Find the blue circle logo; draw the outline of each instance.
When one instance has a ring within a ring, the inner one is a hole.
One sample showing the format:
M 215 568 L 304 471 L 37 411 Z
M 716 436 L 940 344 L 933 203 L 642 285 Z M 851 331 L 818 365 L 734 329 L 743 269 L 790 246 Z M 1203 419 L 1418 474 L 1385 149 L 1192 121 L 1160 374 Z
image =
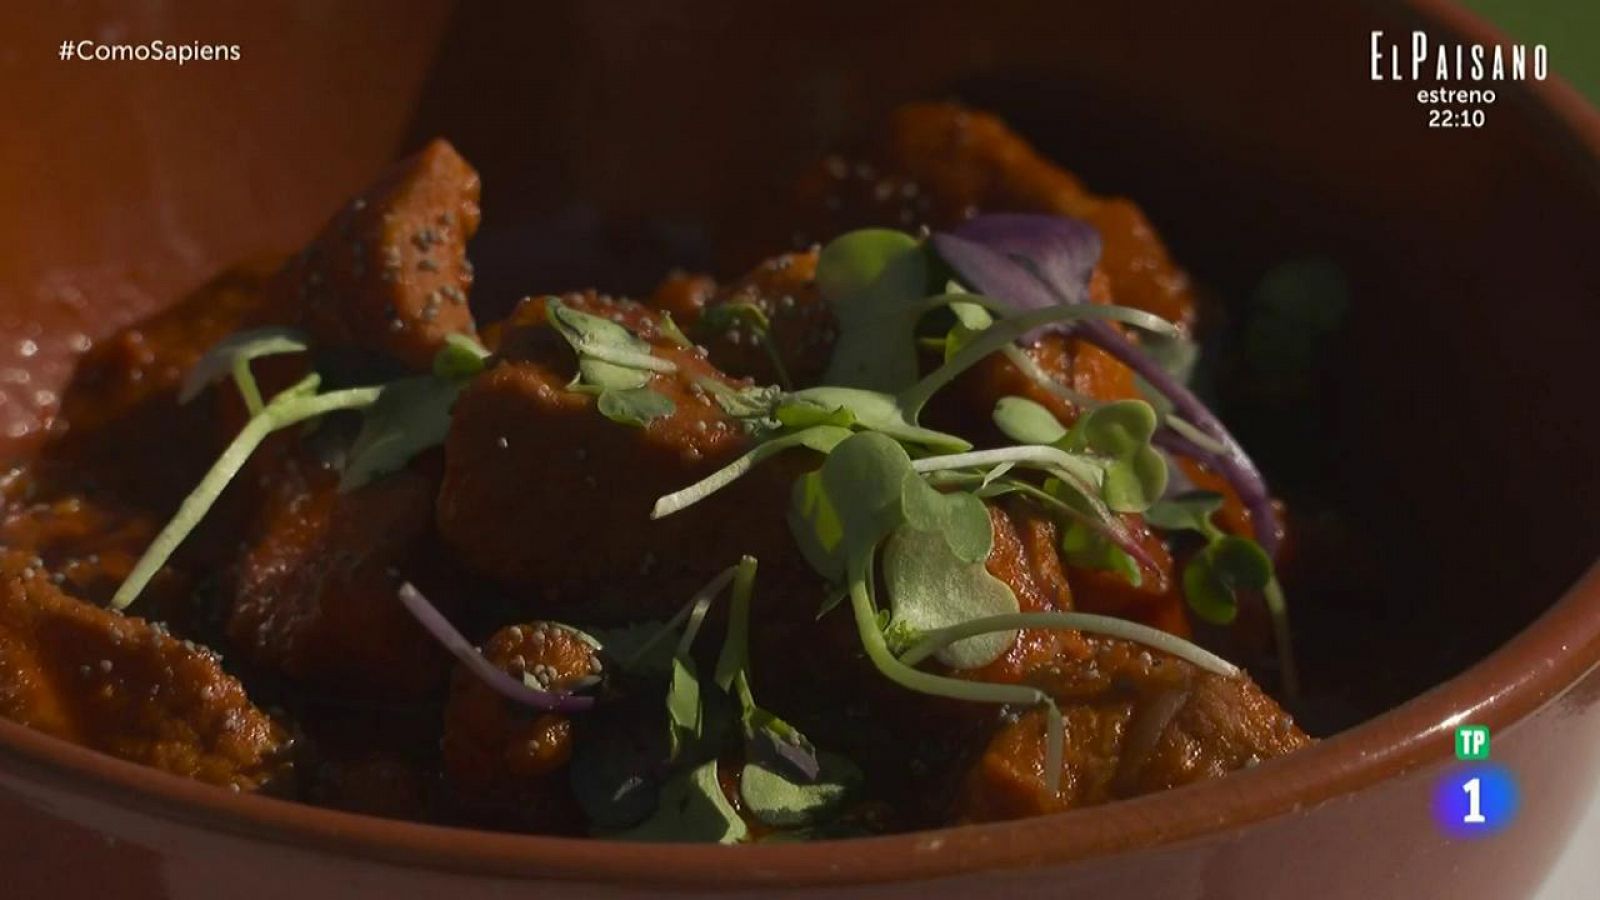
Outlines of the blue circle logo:
M 1454 767 L 1436 784 L 1432 806 L 1435 818 L 1443 830 L 1452 837 L 1465 838 L 1484 836 L 1496 833 L 1509 825 L 1516 815 L 1520 799 L 1514 776 L 1503 766 L 1491 763 L 1480 763 Z

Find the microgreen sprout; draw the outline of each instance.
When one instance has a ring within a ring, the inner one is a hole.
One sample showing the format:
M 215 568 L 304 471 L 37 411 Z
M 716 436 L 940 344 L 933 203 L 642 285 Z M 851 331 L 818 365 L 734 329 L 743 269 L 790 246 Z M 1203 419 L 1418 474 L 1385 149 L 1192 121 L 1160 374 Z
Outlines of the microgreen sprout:
M 967 442 L 923 430 L 916 420 L 929 399 L 963 372 L 995 352 L 1023 355 L 1014 342 L 1044 325 L 1117 321 L 1170 337 L 1179 332 L 1159 317 L 1121 307 L 1055 304 L 1022 312 L 984 296 L 957 292 L 916 299 L 925 270 L 919 246 L 906 235 L 857 231 L 828 245 L 819 263 L 818 282 L 843 329 L 829 377 L 843 382 L 799 392 L 743 391 L 718 401 L 745 421 L 763 442 L 731 465 L 657 502 L 654 516 L 671 515 L 727 485 L 770 456 L 800 445 L 824 454 L 823 466 L 796 481 L 788 520 L 801 553 L 833 587 L 829 597 L 849 600 L 866 655 L 884 676 L 909 689 L 957 699 L 1045 709 L 1051 790 L 1058 785 L 1064 726 L 1054 699 L 1034 687 L 985 683 L 939 675 L 915 667 L 930 655 L 954 669 L 976 669 L 1000 657 L 1022 627 L 1073 628 L 1146 643 L 1220 674 L 1237 675 L 1234 667 L 1182 639 L 1123 620 L 1069 614 L 1021 613 L 1013 590 L 985 569 L 993 535 L 983 498 L 1018 492 L 1067 522 L 1068 554 L 1122 570 L 1137 584 L 1140 563 L 1155 565 L 1117 515 L 1146 510 L 1167 486 L 1166 460 L 1150 445 L 1160 420 L 1152 405 L 1139 401 L 1082 404 L 1072 429 L 1032 402 L 1008 397 L 996 420 L 1021 445 L 974 451 Z M 907 376 L 897 346 L 915 358 L 914 328 L 920 315 L 940 307 L 951 307 L 959 323 L 944 339 L 945 362 L 920 380 Z M 878 357 L 869 359 L 852 335 L 875 335 Z M 873 594 L 880 562 L 888 597 L 882 608 Z M 1046 475 L 1043 487 L 1013 473 L 1022 468 Z M 858 385 L 902 386 L 897 394 Z
M 661 788 L 655 811 L 650 817 L 636 827 L 609 835 L 616 839 L 646 842 L 673 842 L 738 843 L 747 837 L 749 829 L 724 794 L 717 773 L 717 759 L 710 759 L 665 781 Z
M 271 356 L 305 353 L 309 348 L 308 340 L 300 332 L 280 327 L 268 327 L 237 332 L 225 338 L 206 352 L 186 374 L 179 391 L 179 403 L 189 403 L 207 387 L 225 378 L 232 377 L 252 416 L 259 413 L 265 405 L 250 366 L 251 361 Z
M 933 235 L 932 244 L 941 257 L 969 287 L 1024 309 L 1045 309 L 1055 305 L 1078 306 L 1087 303 L 1087 280 L 1099 255 L 1099 240 L 1086 224 L 1067 217 L 1022 214 L 977 216 L 950 233 Z M 1237 440 L 1184 382 L 1193 362 L 1194 348 L 1179 335 L 1168 331 L 1148 352 L 1106 321 L 1090 320 L 1074 324 L 1077 333 L 1132 369 L 1147 395 L 1160 406 L 1163 427 L 1151 438 L 1157 446 L 1203 463 L 1228 481 L 1251 514 L 1256 546 L 1271 564 L 1282 536 L 1265 480 Z M 1282 589 L 1274 576 L 1261 589 L 1274 625 L 1286 692 L 1293 696 L 1297 680 Z M 1213 598 L 1233 592 L 1222 588 L 1258 582 L 1259 568 L 1246 548 L 1236 545 L 1211 555 L 1232 561 L 1224 568 L 1234 576 L 1251 575 L 1224 583 L 1208 577 L 1195 582 Z M 1202 601 L 1216 615 L 1227 607 Z
M 1023 214 L 978 216 L 950 233 L 933 236 L 936 250 L 968 286 L 1024 309 L 1087 305 L 1086 281 L 1099 255 L 1099 241 L 1086 224 L 1067 217 Z M 1227 478 L 1252 512 L 1258 542 L 1271 557 L 1276 552 L 1279 536 L 1266 483 L 1246 453 L 1213 413 L 1166 367 L 1106 321 L 1085 321 L 1076 325 L 1076 332 L 1132 369 L 1170 408 L 1157 442 L 1164 447 L 1201 460 Z
M 708 604 L 731 583 L 736 573 L 736 568 L 730 567 L 719 574 L 693 595 L 687 603 L 666 623 L 657 630 L 654 635 L 635 648 L 622 663 L 625 669 L 635 668 L 650 655 L 657 646 L 679 631 L 697 608 Z
M 270 434 L 340 411 L 366 411 L 363 427 L 353 446 L 340 481 L 344 490 L 359 486 L 377 475 L 397 469 L 418 453 L 442 442 L 448 429 L 450 409 L 463 385 L 484 368 L 489 353 L 465 336 L 447 342 L 434 361 L 436 374 L 407 378 L 383 385 L 349 388 L 318 394 L 322 378 L 314 372 L 264 403 L 248 363 L 257 357 L 307 351 L 309 345 L 297 334 L 278 328 L 237 333 L 216 345 L 190 372 L 181 396 L 191 398 L 207 385 L 230 373 L 253 412 L 249 420 L 180 505 L 178 511 L 152 541 L 111 600 L 111 608 L 122 610 L 130 606 L 214 505 L 257 448 Z
M 1298 679 L 1289 631 L 1287 609 L 1272 561 L 1255 541 L 1225 532 L 1212 518 L 1223 504 L 1223 497 L 1215 492 L 1194 491 L 1158 502 L 1145 513 L 1149 524 L 1169 532 L 1193 532 L 1203 537 L 1205 544 L 1188 562 L 1182 576 L 1183 591 L 1192 610 L 1204 620 L 1218 624 L 1229 624 L 1237 615 L 1239 592 L 1249 591 L 1261 593 L 1273 623 L 1275 642 L 1278 648 L 1285 694 L 1292 697 L 1298 694 Z
M 900 405 L 913 419 L 934 394 L 985 357 L 1011 344 L 1028 332 L 1045 325 L 1096 320 L 1118 321 L 1159 333 L 1175 333 L 1174 326 L 1159 317 L 1126 307 L 1088 305 L 1047 307 L 1020 314 L 1012 318 L 1002 320 L 977 334 L 945 363 L 900 395 Z M 970 294 L 962 299 L 970 303 Z
M 908 689 L 952 699 L 1045 708 L 1050 729 L 1047 746 L 1060 752 L 1062 723 L 1053 698 L 1037 688 L 972 681 L 922 671 L 913 664 L 939 653 L 948 666 L 982 665 L 998 655 L 992 643 L 978 639 L 1031 627 L 1083 628 L 1150 644 L 1223 674 L 1237 674 L 1237 670 L 1177 637 L 1120 620 L 1067 617 L 1052 613 L 1021 613 L 1004 582 L 978 584 L 975 570 L 989 554 L 992 535 L 984 506 L 968 494 L 941 494 L 924 480 L 923 473 L 980 467 L 999 462 L 1038 462 L 1054 467 L 1066 453 L 1054 447 L 1007 448 L 913 461 L 899 444 L 884 435 L 867 432 L 851 436 L 833 449 L 819 470 L 802 477 L 796 485 L 789 524 L 804 555 L 824 578 L 844 586 L 867 657 L 884 676 Z M 871 593 L 880 556 L 884 557 L 889 609 L 882 609 Z M 1046 772 L 1051 791 L 1059 788 L 1059 755 Z M 1008 637 L 998 642 L 1000 653 L 1011 643 Z
M 677 372 L 677 365 L 670 360 L 652 355 L 649 344 L 618 323 L 569 307 L 558 298 L 546 298 L 547 315 L 550 322 L 580 357 L 580 362 L 599 362 L 626 369 L 669 374 Z M 597 384 L 608 386 L 605 376 L 595 379 Z M 593 377 L 587 371 L 583 377 Z
M 574 785 L 592 820 L 614 828 L 643 823 L 611 836 L 641 840 L 739 840 L 745 836 L 742 821 L 732 827 L 715 773 L 718 760 L 726 755 L 724 713 L 729 697 L 735 702 L 744 761 L 740 779 L 742 799 L 750 813 L 771 827 L 790 828 L 819 824 L 847 797 L 861 779 L 856 767 L 840 756 L 819 753 L 800 731 L 757 703 L 751 682 L 749 636 L 757 566 L 755 558 L 747 557 L 717 575 L 649 639 L 635 644 L 620 669 L 637 676 L 636 664 L 676 634 L 665 690 L 665 739 L 659 743 L 641 741 L 601 724 L 593 753 L 580 754 L 573 770 Z M 700 677 L 692 650 L 714 601 L 725 592 L 731 594 L 727 630 L 711 679 Z M 656 790 L 649 783 L 660 783 L 654 807 L 639 792 Z M 659 760 L 649 747 L 659 747 Z
M 318 395 L 316 389 L 320 380 L 315 374 L 278 395 L 250 420 L 220 456 L 196 487 L 182 502 L 177 512 L 151 543 L 112 598 L 111 607 L 118 610 L 125 609 L 134 602 L 150 581 L 203 518 L 260 444 L 272 433 L 338 410 L 360 409 L 371 406 L 381 393 L 381 388 L 374 387 L 349 389 Z
M 578 374 L 568 388 L 596 395 L 598 411 L 612 421 L 637 427 L 673 413 L 677 405 L 670 397 L 647 386 L 655 374 L 675 374 L 679 368 L 671 360 L 653 355 L 651 345 L 619 323 L 569 307 L 554 296 L 545 299 L 547 320 L 567 342 L 578 358 Z
M 913 333 L 924 308 L 918 304 L 926 295 L 927 260 L 919 243 L 909 235 L 893 230 L 869 229 L 847 233 L 826 245 L 819 254 L 816 275 L 819 292 L 829 302 L 839 326 L 839 334 L 823 382 L 829 384 L 894 393 L 916 380 L 918 367 Z

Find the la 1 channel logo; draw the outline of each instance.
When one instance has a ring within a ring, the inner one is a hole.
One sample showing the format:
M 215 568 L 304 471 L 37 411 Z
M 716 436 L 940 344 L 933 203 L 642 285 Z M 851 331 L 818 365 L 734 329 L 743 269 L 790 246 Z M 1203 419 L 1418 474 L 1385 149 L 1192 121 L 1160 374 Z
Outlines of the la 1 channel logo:
M 1489 729 L 1481 725 L 1461 725 L 1454 732 L 1454 746 L 1457 763 L 1436 783 L 1433 799 L 1433 812 L 1437 823 L 1445 833 L 1454 838 L 1477 838 L 1497 833 L 1509 825 L 1516 815 L 1520 796 L 1514 778 L 1506 767 L 1490 761 L 1491 743 Z

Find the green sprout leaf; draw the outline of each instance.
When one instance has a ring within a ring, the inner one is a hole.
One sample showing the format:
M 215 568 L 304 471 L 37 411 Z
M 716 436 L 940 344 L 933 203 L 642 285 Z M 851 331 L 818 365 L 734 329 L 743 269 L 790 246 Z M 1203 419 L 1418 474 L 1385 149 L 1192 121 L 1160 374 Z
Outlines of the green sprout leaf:
M 848 408 L 842 405 L 828 405 L 805 398 L 785 395 L 776 398 L 774 404 L 765 412 L 783 428 L 798 429 L 820 426 L 831 426 L 847 428 L 857 423 L 857 416 Z
M 853 559 L 877 544 L 904 520 L 902 504 L 903 488 L 906 475 L 912 473 L 911 460 L 899 443 L 879 433 L 863 432 L 852 436 L 835 447 L 819 471 L 822 485 L 838 510 L 846 556 Z
M 836 583 L 844 577 L 847 561 L 869 552 L 904 519 L 902 500 L 905 476 L 912 471 L 909 457 L 899 443 L 876 432 L 855 433 L 834 447 L 821 468 L 796 480 L 788 517 L 791 532 L 804 556 L 820 574 Z
M 838 511 L 824 488 L 820 472 L 815 471 L 804 474 L 796 480 L 791 491 L 791 502 L 786 516 L 791 534 L 806 561 L 821 575 L 834 584 L 843 579 L 845 572 L 845 560 L 843 551 L 844 527 Z M 824 612 L 830 607 L 824 605 Z
M 578 356 L 579 372 L 574 389 L 586 387 L 595 391 L 636 389 L 646 386 L 652 373 L 669 373 L 677 371 L 675 363 L 652 355 L 651 345 L 620 324 L 605 318 L 571 308 L 554 296 L 546 299 L 547 314 L 550 322 Z
M 697 381 L 729 416 L 756 426 L 755 430 L 760 431 L 776 428 L 778 423 L 772 419 L 774 409 L 783 392 L 779 387 L 771 385 L 752 385 L 734 389 L 718 379 L 705 378 Z
M 1102 533 L 1079 522 L 1072 522 L 1062 532 L 1061 547 L 1065 561 L 1073 567 L 1106 571 L 1121 575 L 1132 587 L 1139 587 L 1143 580 L 1142 570 L 1134 558 Z
M 1212 520 L 1213 514 L 1220 510 L 1224 501 L 1223 495 L 1210 491 L 1192 491 L 1154 503 L 1144 514 L 1147 523 L 1157 528 L 1168 531 L 1193 531 L 1211 539 L 1220 538 L 1223 533 Z
M 726 692 L 732 690 L 740 675 L 747 673 L 749 661 L 749 642 L 750 622 L 757 562 L 753 557 L 744 556 L 736 566 L 732 583 L 729 618 L 724 644 L 715 666 L 714 679 L 719 688 Z
M 1229 535 L 1214 541 L 1198 552 L 1185 569 L 1183 576 L 1184 592 L 1191 608 L 1202 618 L 1215 624 L 1228 624 L 1237 616 L 1239 591 L 1263 591 L 1273 580 L 1273 568 L 1270 560 L 1258 544 L 1246 538 Z
M 600 394 L 613 391 L 630 391 L 643 389 L 649 382 L 652 374 L 650 370 L 635 367 L 618 365 L 604 360 L 586 358 L 580 360 L 578 376 L 570 387 L 574 390 Z
M 546 301 L 547 316 L 552 325 L 580 358 L 587 357 L 595 360 L 609 362 L 616 366 L 649 371 L 675 371 L 675 366 L 669 361 L 652 356 L 651 345 L 617 322 L 569 307 L 558 298 L 550 297 Z
M 647 387 L 654 374 L 669 374 L 677 371 L 676 363 L 653 355 L 651 345 L 621 325 L 608 319 L 570 308 L 555 297 L 546 299 L 549 320 L 578 356 L 578 374 L 569 389 L 598 395 L 597 410 L 611 421 L 634 427 L 642 427 L 659 418 L 671 415 L 677 407 L 670 397 Z
M 616 839 L 649 842 L 737 843 L 748 837 L 748 828 L 723 792 L 717 773 L 717 762 L 713 759 L 669 779 L 663 784 L 655 813 L 637 827 L 610 835 Z
M 916 472 L 907 472 L 903 479 L 901 501 L 905 524 L 911 528 L 943 536 L 951 552 L 963 563 L 981 563 L 987 560 L 993 546 L 993 530 L 987 508 L 981 499 L 974 494 L 958 491 L 943 493 L 933 488 Z
M 366 412 L 361 430 L 351 448 L 341 477 L 340 490 L 349 491 L 364 486 L 379 476 L 400 470 L 419 453 L 442 444 L 449 432 L 452 409 L 462 388 L 461 382 L 427 375 L 401 379 L 382 386 L 375 402 Z
M 961 301 L 951 301 L 948 307 L 955 317 L 956 322 L 947 333 L 943 343 L 943 361 L 948 362 L 963 348 L 970 343 L 976 336 L 994 323 L 994 317 L 980 304 Z M 961 293 L 959 287 L 953 283 L 946 288 L 947 294 Z
M 988 572 L 983 562 L 967 562 L 957 556 L 943 535 L 907 526 L 896 530 L 885 545 L 883 569 L 893 616 L 893 625 L 920 634 L 969 620 L 1018 612 L 1020 604 L 1011 588 Z M 1015 640 L 1016 631 L 997 631 L 951 644 L 938 652 L 939 661 L 958 670 L 985 666 L 1002 656 Z
M 628 389 L 609 389 L 602 392 L 597 402 L 597 409 L 611 421 L 637 427 L 642 427 L 659 418 L 672 415 L 677 406 L 671 398 L 650 388 L 640 387 Z
M 187 404 L 208 386 L 229 376 L 235 379 L 252 415 L 258 414 L 263 407 L 262 398 L 248 365 L 254 360 L 271 356 L 301 353 L 309 351 L 309 344 L 303 333 L 278 326 L 236 332 L 211 347 L 187 373 L 180 387 L 178 398 L 180 403 Z
M 1102 405 L 1081 416 L 1062 443 L 1067 450 L 1085 450 L 1107 460 L 1101 493 L 1107 506 L 1115 512 L 1142 512 L 1161 497 L 1166 488 L 1168 472 L 1164 457 L 1149 444 L 1159 424 L 1155 410 L 1147 403 L 1137 400 L 1123 400 Z
M 1024 444 L 1054 446 L 1070 453 L 1086 454 L 1098 460 L 1103 472 L 1098 479 L 1101 497 L 1108 508 L 1116 512 L 1139 512 L 1149 507 L 1165 490 L 1169 474 L 1164 457 L 1149 444 L 1159 423 L 1155 410 L 1144 401 L 1126 400 L 1098 405 L 1084 412 L 1070 430 L 1066 430 L 1047 408 L 1023 397 L 1006 397 L 997 404 L 993 420 L 1007 436 Z
M 958 452 L 971 448 L 971 443 L 959 437 L 920 427 L 913 422 L 900 407 L 895 397 L 881 392 L 847 387 L 824 386 L 787 394 L 780 401 L 776 410 L 777 419 L 786 425 L 799 421 L 820 419 L 831 424 L 852 425 L 863 431 L 874 431 L 904 443 L 922 446 L 938 452 Z
M 837 812 L 851 793 L 864 780 L 860 770 L 845 758 L 834 754 L 820 753 L 819 760 L 821 768 L 817 778 L 810 782 L 799 782 L 758 764 L 747 763 L 741 772 L 740 793 L 746 807 L 755 818 L 766 825 L 777 828 L 793 828 L 815 824 Z
M 450 334 L 445 339 L 444 345 L 435 356 L 432 366 L 433 373 L 436 377 L 453 381 L 467 381 L 484 371 L 491 354 L 476 340 L 461 334 Z
M 923 309 L 918 303 L 926 294 L 926 257 L 919 243 L 909 235 L 894 230 L 870 229 L 847 233 L 830 242 L 820 253 L 816 273 L 819 291 L 832 307 L 840 330 L 824 379 L 825 383 L 895 393 L 914 383 L 918 374 L 914 331 Z
M 659 328 L 660 332 L 681 349 L 688 349 L 693 347 L 694 343 L 681 329 L 675 321 L 671 313 L 663 310 L 660 314 Z
M 1158 425 L 1157 417 L 1150 405 L 1138 400 L 1121 400 L 1101 406 L 1079 418 L 1068 436 L 1067 443 L 1073 449 L 1086 449 L 1104 456 L 1120 458 L 1146 448 Z
M 1193 491 L 1155 503 L 1145 514 L 1146 521 L 1153 526 L 1170 532 L 1189 531 L 1203 536 L 1207 543 L 1186 565 L 1182 578 L 1185 597 L 1192 610 L 1203 619 L 1214 624 L 1228 624 L 1236 618 L 1240 591 L 1260 591 L 1268 594 L 1269 606 L 1275 592 L 1281 607 L 1281 594 L 1278 590 L 1271 559 L 1257 543 L 1249 538 L 1227 534 L 1212 519 L 1223 504 L 1223 495 L 1208 491 Z M 1278 623 L 1283 619 L 1274 611 L 1275 627 L 1284 630 Z M 1286 672 L 1292 667 L 1292 661 L 1286 665 Z
M 675 760 L 681 757 L 686 749 L 696 743 L 702 735 L 703 721 L 700 686 L 693 661 L 682 656 L 674 657 L 666 700 L 669 722 L 670 758 Z
M 998 401 L 993 414 L 993 420 L 1002 433 L 1018 444 L 1056 445 L 1068 436 L 1068 431 L 1051 411 L 1035 401 L 1017 396 L 1007 396 Z
M 885 280 L 900 280 L 893 287 L 920 291 L 926 284 L 924 260 L 910 261 L 910 255 L 921 255 L 921 245 L 909 234 L 889 229 L 863 229 L 840 235 L 820 251 L 816 272 L 817 287 L 824 298 L 834 305 L 847 306 L 867 298 L 871 293 L 886 287 Z
M 746 555 L 735 568 L 726 637 L 715 667 L 715 684 L 724 693 L 731 692 L 738 700 L 747 760 L 769 766 L 775 772 L 787 772 L 807 783 L 815 780 L 819 771 L 815 748 L 799 730 L 757 704 L 751 684 L 749 634 L 757 561 Z

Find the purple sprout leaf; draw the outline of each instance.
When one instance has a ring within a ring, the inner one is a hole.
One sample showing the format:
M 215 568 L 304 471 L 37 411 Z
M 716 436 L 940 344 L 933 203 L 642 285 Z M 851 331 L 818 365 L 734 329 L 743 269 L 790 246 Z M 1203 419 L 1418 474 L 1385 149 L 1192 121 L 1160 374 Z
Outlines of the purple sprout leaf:
M 488 686 L 511 701 L 537 710 L 570 713 L 580 712 L 594 707 L 595 697 L 543 691 L 531 687 L 493 664 L 475 648 L 415 586 L 407 583 L 400 587 L 398 595 L 401 602 L 423 627 Z
M 1062 216 L 1033 214 L 993 214 L 974 217 L 952 231 L 934 235 L 931 240 L 939 255 L 978 293 L 1004 300 L 1025 311 L 1086 302 L 1088 281 L 1101 254 L 1101 240 L 1097 230 L 1083 221 Z M 1049 328 L 1040 328 L 1023 339 L 1032 340 Z

